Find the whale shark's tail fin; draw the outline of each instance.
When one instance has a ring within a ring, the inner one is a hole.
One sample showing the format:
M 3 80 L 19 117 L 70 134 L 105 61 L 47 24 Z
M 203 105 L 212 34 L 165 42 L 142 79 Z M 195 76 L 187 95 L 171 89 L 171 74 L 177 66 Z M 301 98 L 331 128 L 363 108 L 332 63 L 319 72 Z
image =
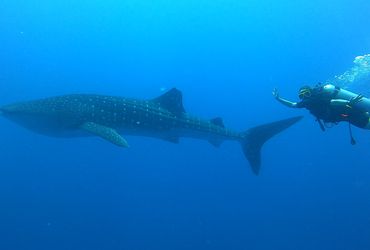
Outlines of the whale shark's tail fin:
M 300 120 L 303 116 L 298 116 L 262 125 L 254 127 L 244 132 L 242 141 L 241 142 L 244 153 L 250 164 L 254 174 L 258 175 L 259 173 L 261 162 L 261 149 L 264 143 L 272 137 L 277 134 L 286 129 Z

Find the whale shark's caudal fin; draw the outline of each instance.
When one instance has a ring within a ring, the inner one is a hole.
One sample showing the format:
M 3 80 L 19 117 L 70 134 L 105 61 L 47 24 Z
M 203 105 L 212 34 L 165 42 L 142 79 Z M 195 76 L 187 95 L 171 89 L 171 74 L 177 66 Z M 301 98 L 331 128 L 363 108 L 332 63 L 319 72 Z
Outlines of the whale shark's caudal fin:
M 250 164 L 254 174 L 258 175 L 260 170 L 261 160 L 261 149 L 264 143 L 272 137 L 277 134 L 286 129 L 300 120 L 303 116 L 295 117 L 274 122 L 254 127 L 246 131 L 243 136 L 244 137 L 241 142 L 244 153 Z

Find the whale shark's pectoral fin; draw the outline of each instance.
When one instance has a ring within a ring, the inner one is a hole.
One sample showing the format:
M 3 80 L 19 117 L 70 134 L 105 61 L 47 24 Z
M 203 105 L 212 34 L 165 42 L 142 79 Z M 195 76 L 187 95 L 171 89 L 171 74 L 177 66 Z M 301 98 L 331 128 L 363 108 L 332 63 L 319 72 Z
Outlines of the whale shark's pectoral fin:
M 114 144 L 118 146 L 124 147 L 128 147 L 129 146 L 126 140 L 120 135 L 119 135 L 117 131 L 112 128 L 108 127 L 92 122 L 86 122 L 80 126 L 80 128 L 90 133 L 98 136 L 104 139 L 109 141 Z
M 166 141 L 177 144 L 179 143 L 179 137 L 175 136 L 171 136 L 173 137 L 164 137 L 163 139 Z
M 224 142 L 220 139 L 210 139 L 209 142 L 214 146 L 218 148 L 219 146 L 220 148 L 220 145 Z

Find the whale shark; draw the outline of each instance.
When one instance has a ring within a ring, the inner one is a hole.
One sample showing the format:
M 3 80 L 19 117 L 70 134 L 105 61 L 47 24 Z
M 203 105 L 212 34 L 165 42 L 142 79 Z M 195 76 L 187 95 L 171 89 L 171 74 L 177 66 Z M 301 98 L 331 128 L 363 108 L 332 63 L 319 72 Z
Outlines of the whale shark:
M 264 143 L 275 135 L 286 129 L 301 119 L 301 116 L 281 120 L 257 126 L 241 132 L 226 128 L 222 119 L 218 117 L 209 120 L 200 118 L 190 114 L 185 111 L 182 100 L 182 94 L 178 89 L 174 88 L 154 99 L 139 99 L 91 94 L 72 94 L 16 103 L 0 107 L 0 115 L 28 129 L 41 134 L 56 137 L 98 136 L 120 147 L 129 147 L 128 141 L 121 135 L 132 135 L 154 137 L 178 144 L 180 138 L 187 137 L 206 140 L 218 148 L 226 139 L 239 142 L 254 174 L 259 175 L 261 163 L 261 149 Z

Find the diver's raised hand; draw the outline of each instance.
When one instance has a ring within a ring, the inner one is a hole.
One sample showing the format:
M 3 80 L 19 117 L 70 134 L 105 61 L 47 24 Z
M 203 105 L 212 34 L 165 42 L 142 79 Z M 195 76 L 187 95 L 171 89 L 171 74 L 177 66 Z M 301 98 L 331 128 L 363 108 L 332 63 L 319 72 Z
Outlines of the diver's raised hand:
M 272 94 L 277 100 L 279 97 L 279 92 L 277 88 L 274 88 L 272 92 Z

